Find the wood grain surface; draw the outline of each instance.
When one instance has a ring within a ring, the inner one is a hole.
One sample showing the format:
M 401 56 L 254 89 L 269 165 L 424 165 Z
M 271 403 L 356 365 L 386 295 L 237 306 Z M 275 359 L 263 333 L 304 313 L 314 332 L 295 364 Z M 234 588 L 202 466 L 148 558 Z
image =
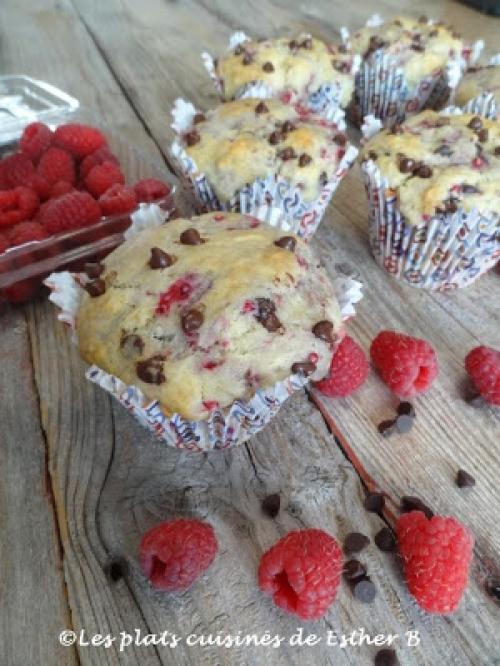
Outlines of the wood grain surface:
M 367 248 L 365 199 L 357 166 L 340 187 L 313 243 L 332 275 L 338 262 L 349 266 L 365 284 L 365 296 L 350 331 L 366 350 L 379 329 L 391 327 L 427 338 L 438 350 L 441 372 L 432 392 L 416 401 L 417 421 L 410 435 L 381 439 L 375 425 L 392 414 L 394 402 L 374 373 L 354 397 L 335 401 L 304 393 L 294 396 L 269 426 L 246 446 L 220 454 L 180 454 L 152 440 L 130 415 L 84 378 L 84 366 L 50 305 L 42 300 L 21 308 L 5 308 L 0 316 L 2 376 L 0 384 L 1 445 L 0 473 L 2 578 L 0 583 L 2 664 L 9 666 L 76 664 L 228 664 L 371 664 L 376 646 L 338 648 L 324 644 L 328 631 L 348 634 L 362 626 L 370 635 L 418 631 L 422 642 L 416 648 L 397 643 L 400 664 L 499 665 L 500 607 L 483 591 L 486 579 L 500 570 L 500 415 L 492 410 L 475 410 L 462 402 L 463 357 L 478 342 L 500 347 L 500 282 L 489 274 L 472 287 L 450 295 L 424 293 L 393 281 L 377 268 Z M 0 7 L 0 73 L 25 73 L 51 82 L 79 98 L 99 119 L 112 124 L 151 158 L 169 168 L 170 108 L 179 95 L 206 109 L 218 101 L 198 55 L 203 48 L 220 53 L 234 29 L 260 37 L 305 29 L 328 40 L 338 38 L 340 25 L 356 28 L 375 10 L 385 16 L 407 12 L 443 18 L 469 38 L 483 37 L 497 51 L 500 20 L 486 17 L 457 2 L 374 2 L 263 0 L 241 3 L 224 0 L 121 0 L 2 0 Z M 261 554 L 288 530 L 311 526 L 323 528 L 340 539 L 354 529 L 373 537 L 384 524 L 391 524 L 402 494 L 418 494 L 437 511 L 456 515 L 476 533 L 476 544 L 471 583 L 458 612 L 445 619 L 421 612 L 406 590 L 397 556 L 380 553 L 373 543 L 361 554 L 378 589 L 372 605 L 358 603 L 345 584 L 324 621 L 303 623 L 278 611 L 256 588 L 256 571 Z M 177 515 L 194 515 L 213 523 L 221 548 L 213 567 L 192 589 L 180 595 L 154 594 L 137 567 L 137 548 L 142 532 L 161 521 Z M 194 634 L 277 634 L 289 639 L 300 626 L 324 639 L 315 647 L 250 648 L 130 646 L 120 652 L 120 632 Z M 57 636 L 64 629 L 118 637 L 110 647 L 60 646 Z M 367 513 L 362 505 L 365 488 L 378 488 L 388 495 L 385 517 Z M 283 507 L 275 521 L 264 516 L 259 506 L 263 496 L 279 490 Z M 460 466 L 475 474 L 477 486 L 465 492 L 454 487 L 454 475 Z M 122 577 L 109 576 L 109 564 L 118 557 Z

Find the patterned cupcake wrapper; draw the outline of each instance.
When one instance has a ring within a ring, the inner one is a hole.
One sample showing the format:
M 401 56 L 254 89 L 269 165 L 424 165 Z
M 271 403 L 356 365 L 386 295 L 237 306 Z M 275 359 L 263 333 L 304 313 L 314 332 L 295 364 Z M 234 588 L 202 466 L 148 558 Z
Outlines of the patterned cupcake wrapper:
M 471 113 L 483 116 L 487 118 L 500 121 L 500 108 L 496 101 L 494 93 L 484 92 L 475 98 L 469 101 L 463 108 L 464 112 Z
M 262 222 L 307 239 L 314 234 L 334 193 L 356 158 L 359 150 L 349 144 L 332 178 L 323 185 L 317 198 L 312 201 L 304 201 L 301 191 L 284 179 L 271 175 L 265 178 L 258 179 L 238 190 L 229 201 L 220 201 L 212 185 L 205 175 L 199 171 L 194 161 L 187 153 L 178 139 L 172 143 L 171 152 L 178 165 L 181 176 L 189 183 L 199 204 L 200 212 L 219 210 L 231 212 L 240 212 L 254 217 Z M 172 113 L 174 120 L 172 127 L 179 134 L 189 130 L 196 111 L 195 107 L 187 101 L 177 99 Z M 337 113 L 336 120 L 343 114 Z
M 337 79 L 322 85 L 317 89 L 313 91 L 305 98 L 299 95 L 297 91 L 293 89 L 282 91 L 278 97 L 284 102 L 299 106 L 308 112 L 317 114 L 330 121 L 334 119 L 342 109 L 341 104 L 344 94 L 344 85 Z M 254 81 L 241 87 L 235 95 L 235 99 L 250 98 L 271 98 L 277 96 L 265 81 Z M 215 59 L 207 52 L 202 52 L 203 63 L 223 102 L 223 81 L 217 76 Z M 229 51 L 239 45 L 251 39 L 243 32 L 236 32 L 231 37 L 229 43 Z M 350 73 L 355 76 L 361 64 L 361 56 L 353 55 Z
M 467 286 L 492 267 L 500 259 L 500 216 L 493 212 L 487 217 L 478 211 L 466 212 L 459 209 L 456 213 L 437 215 L 419 225 L 407 224 L 401 214 L 395 191 L 388 188 L 388 184 L 373 161 L 369 160 L 362 165 L 370 211 L 369 224 L 370 245 L 377 263 L 389 274 L 413 286 L 426 289 L 443 291 Z
M 227 409 L 215 409 L 205 421 L 189 421 L 177 414 L 169 416 L 163 412 L 158 401 L 149 401 L 137 387 L 127 385 L 118 378 L 95 366 L 91 366 L 86 373 L 87 379 L 99 385 L 116 399 L 148 430 L 159 440 L 174 448 L 196 451 L 205 451 L 230 448 L 245 442 L 262 429 L 278 411 L 288 397 L 305 386 L 309 380 L 299 375 L 294 375 L 268 389 L 258 391 L 250 401 L 234 401 Z M 78 343 L 74 327 L 83 292 L 82 283 L 85 276 L 62 272 L 51 274 L 44 283 L 52 290 L 49 298 L 61 310 L 57 317 L 73 329 L 73 342 Z M 361 283 L 346 275 L 339 276 L 332 281 L 344 321 L 355 315 L 354 304 L 361 300 Z M 159 215 L 149 215 L 149 220 L 137 214 L 127 233 L 128 238 L 151 225 L 156 226 L 164 221 Z
M 496 120 L 500 120 L 500 109 L 496 101 L 494 93 L 486 89 L 476 97 L 470 100 L 463 106 L 461 110 L 466 113 L 472 113 Z M 449 95 L 448 104 L 456 104 L 456 91 L 464 72 L 457 69 L 455 63 L 450 63 L 447 68 L 448 85 Z M 484 44 L 480 39 L 474 46 L 473 53 L 469 64 L 474 63 L 478 58 Z M 495 66 L 500 66 L 500 53 L 493 56 L 489 59 L 489 64 Z

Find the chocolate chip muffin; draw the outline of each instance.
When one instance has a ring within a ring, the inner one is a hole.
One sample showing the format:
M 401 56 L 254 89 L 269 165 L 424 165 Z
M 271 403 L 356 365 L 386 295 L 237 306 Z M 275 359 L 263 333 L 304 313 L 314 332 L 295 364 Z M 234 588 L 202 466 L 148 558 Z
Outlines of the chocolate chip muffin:
M 273 99 L 243 99 L 224 104 L 204 114 L 198 114 L 194 118 L 194 125 L 180 137 L 183 149 L 191 161 L 195 177 L 203 173 L 220 201 L 225 202 L 231 199 L 241 188 L 257 179 L 264 179 L 270 176 L 274 179 L 283 179 L 296 188 L 305 202 L 312 202 L 320 195 L 322 187 L 334 177 L 345 154 L 348 146 L 346 135 L 338 130 L 336 125 L 301 115 L 294 107 Z
M 500 118 L 500 64 L 494 65 L 489 65 L 473 67 L 469 68 L 461 80 L 456 90 L 455 103 L 461 107 L 465 107 L 468 103 L 472 102 L 484 94 L 487 94 L 489 98 L 487 102 L 491 115 Z
M 401 212 L 408 223 L 417 225 L 437 214 L 456 211 L 460 208 L 467 212 L 477 209 L 485 214 L 500 210 L 500 191 L 498 185 L 500 178 L 500 126 L 498 122 L 470 114 L 442 115 L 429 110 L 408 119 L 402 124 L 381 132 L 369 141 L 363 149 L 361 155 L 362 160 L 373 159 L 386 180 L 388 187 L 396 190 Z
M 306 104 L 310 97 L 323 93 L 327 97 L 333 94 L 332 87 L 337 88 L 336 93 L 339 105 L 345 108 L 351 99 L 354 83 L 355 60 L 345 47 L 326 44 L 308 34 L 300 34 L 292 38 L 284 37 L 259 41 L 248 40 L 238 44 L 229 54 L 219 58 L 215 64 L 215 72 L 219 80 L 222 96 L 225 101 L 236 99 L 249 92 L 249 87 L 255 87 L 256 82 L 264 84 L 269 97 L 278 97 L 288 102 L 301 102 Z
M 249 217 L 236 214 L 211 213 L 191 220 L 179 219 L 162 226 L 141 232 L 110 254 L 103 265 L 92 268 L 76 321 L 80 352 L 85 360 L 100 367 L 130 385 L 137 386 L 149 400 L 158 400 L 165 415 L 178 414 L 187 419 L 198 421 L 207 418 L 214 409 L 228 407 L 236 400 L 248 400 L 260 389 L 268 389 L 293 374 L 318 379 L 327 373 L 335 344 L 342 331 L 341 313 L 331 284 L 309 247 L 296 236 L 288 236 Z

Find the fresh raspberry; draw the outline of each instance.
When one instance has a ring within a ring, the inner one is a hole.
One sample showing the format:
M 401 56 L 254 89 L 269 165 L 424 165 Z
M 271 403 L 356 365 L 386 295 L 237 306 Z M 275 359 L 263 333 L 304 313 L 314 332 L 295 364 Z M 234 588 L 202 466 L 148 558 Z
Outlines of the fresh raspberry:
M 103 133 L 96 128 L 82 124 L 72 123 L 68 123 L 57 128 L 54 134 L 54 143 L 68 151 L 77 158 L 82 158 L 94 152 L 102 146 L 106 144 L 106 139 Z
M 467 371 L 484 400 L 494 405 L 500 405 L 500 351 L 484 346 L 478 346 L 469 352 L 465 360 L 465 367 Z
M 112 153 L 106 144 L 94 152 L 84 158 L 80 164 L 79 171 L 79 175 L 81 179 L 84 179 L 85 177 L 94 166 L 101 164 L 106 161 L 112 162 L 119 165 L 118 158 Z
M 207 523 L 193 519 L 179 519 L 161 523 L 147 532 L 142 538 L 140 546 L 140 562 L 143 571 L 155 588 L 167 591 L 184 590 L 191 586 L 208 568 L 214 560 L 218 547 L 213 528 Z
M 40 200 L 44 201 L 51 197 L 51 185 L 47 179 L 36 172 L 33 176 L 26 180 L 25 186 L 30 188 L 34 190 L 37 194 Z
M 63 180 L 59 180 L 52 185 L 50 191 L 50 198 L 56 198 L 75 190 L 74 185 L 70 182 Z
M 46 124 L 39 122 L 33 122 L 25 127 L 19 142 L 19 148 L 24 155 L 28 156 L 32 161 L 36 162 L 42 154 L 50 147 L 52 140 L 52 132 Z
M 79 228 L 89 226 L 97 222 L 101 216 L 99 205 L 88 193 L 75 191 L 61 196 L 49 202 L 40 213 L 38 217 L 39 221 L 50 234 L 54 234 Z
M 37 173 L 44 178 L 51 185 L 59 181 L 65 181 L 74 184 L 76 181 L 76 176 L 74 159 L 70 153 L 60 148 L 55 147 L 51 147 L 42 155 L 37 168 Z
M 134 190 L 130 188 L 127 188 L 120 184 L 115 184 L 108 189 L 98 200 L 103 215 L 108 215 L 129 213 L 137 207 L 137 199 Z
M 124 175 L 119 166 L 110 161 L 106 161 L 101 164 L 94 166 L 88 173 L 84 179 L 85 185 L 89 192 L 96 197 L 100 196 L 114 184 L 120 184 L 124 185 L 125 181 Z
M 0 227 L 4 227 L 9 226 L 31 219 L 38 209 L 39 205 L 39 200 L 35 191 L 25 187 L 17 187 L 13 189 L 0 192 Z
M 11 303 L 23 303 L 33 298 L 38 292 L 40 288 L 40 279 L 34 278 L 30 278 L 18 282 L 10 286 L 0 290 L 0 295 L 5 298 Z
M 35 174 L 35 169 L 32 161 L 25 155 L 21 153 L 15 153 L 3 159 L 0 163 L 0 189 L 11 189 L 19 186 L 28 184 L 30 180 Z
M 323 379 L 314 383 L 314 386 L 325 395 L 332 397 L 344 397 L 349 395 L 358 389 L 365 381 L 369 373 L 369 363 L 361 347 L 349 336 L 345 336 L 339 346 L 332 359 L 329 374 Z
M 42 241 L 50 236 L 40 223 L 33 221 L 26 221 L 18 224 L 8 230 L 7 236 L 12 246 L 18 246 L 33 241 Z
M 397 533 L 400 553 L 403 560 L 405 575 L 409 590 L 423 609 L 431 613 L 447 614 L 453 612 L 457 607 L 467 585 L 469 568 L 471 562 L 474 539 L 468 530 L 453 517 L 434 516 L 429 520 L 422 511 L 411 511 L 400 516 L 397 525 Z
M 139 202 L 149 203 L 155 201 L 164 197 L 170 193 L 171 187 L 167 184 L 159 180 L 150 178 L 152 179 L 144 179 L 137 182 L 134 186 L 135 193 Z
M 410 397 L 428 390 L 438 373 L 438 366 L 437 357 L 432 347 L 426 341 L 392 331 L 387 330 L 379 333 L 373 341 L 370 350 L 371 358 L 382 379 L 398 397 Z
M 11 245 L 6 235 L 2 233 L 0 233 L 0 254 L 4 253 L 10 246 Z
M 259 586 L 262 591 L 273 596 L 274 603 L 279 607 L 304 619 L 316 619 L 322 617 L 334 600 L 339 584 L 343 564 L 342 551 L 337 542 L 327 533 L 318 529 L 306 529 L 290 532 L 267 551 L 261 558 L 258 573 Z

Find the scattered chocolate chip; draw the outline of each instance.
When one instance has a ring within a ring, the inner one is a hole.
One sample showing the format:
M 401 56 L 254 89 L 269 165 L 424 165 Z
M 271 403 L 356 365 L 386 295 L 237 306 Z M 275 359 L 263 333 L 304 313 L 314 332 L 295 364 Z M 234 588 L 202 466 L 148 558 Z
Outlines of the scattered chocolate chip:
M 500 156 L 500 145 L 498 146 L 496 146 L 493 151 L 495 156 Z
M 233 51 L 234 55 L 240 55 L 243 53 L 244 49 L 242 45 L 243 44 L 238 44 Z
M 378 155 L 374 150 L 370 150 L 368 154 L 368 156 L 371 160 L 376 161 L 378 157 Z
M 296 53 L 299 47 L 299 43 L 294 39 L 295 40 L 291 40 L 288 45 L 290 50 L 295 53 Z
M 294 252 L 296 247 L 296 238 L 292 236 L 283 236 L 274 242 L 275 245 L 281 248 L 289 251 Z
M 410 402 L 406 401 L 403 401 L 398 404 L 397 411 L 398 415 L 408 415 L 414 417 L 415 417 L 415 410 L 413 406 Z
M 88 262 L 84 264 L 84 271 L 89 278 L 95 279 L 101 276 L 105 269 L 104 264 L 96 262 Z
M 418 20 L 418 22 L 424 24 L 428 23 L 428 17 L 425 15 L 421 15 Z
M 465 194 L 477 194 L 481 193 L 479 189 L 475 186 L 470 184 L 464 183 L 462 184 L 461 185 L 461 192 Z
M 152 247 L 149 262 L 148 262 L 151 269 L 162 269 L 171 266 L 174 262 L 174 257 L 165 252 L 159 247 Z
M 194 331 L 199 329 L 203 323 L 204 319 L 203 313 L 199 310 L 194 308 L 189 310 L 181 315 L 181 327 L 185 334 L 188 334 Z
M 327 184 L 328 182 L 328 176 L 326 172 L 324 171 L 323 170 L 320 174 L 319 179 L 321 185 L 323 186 Z
M 477 132 L 479 130 L 482 128 L 482 119 L 478 116 L 474 116 L 470 121 L 467 126 L 471 129 Z
M 337 145 L 342 146 L 342 147 L 346 145 L 347 141 L 347 137 L 343 134 L 339 133 L 334 136 L 333 140 Z
M 405 157 L 401 157 L 399 160 L 399 169 L 401 173 L 412 173 L 415 168 L 417 163 L 414 159 Z
M 279 493 L 273 493 L 264 498 L 261 505 L 264 513 L 271 518 L 275 518 L 278 514 L 280 509 L 280 497 Z
M 344 540 L 343 549 L 345 553 L 355 553 L 360 551 L 366 547 L 370 543 L 370 539 L 365 535 L 361 533 L 357 532 L 352 532 L 347 534 Z
M 268 61 L 269 62 L 264 63 L 262 67 L 263 71 L 270 73 L 274 71 L 274 67 L 272 63 Z
M 112 558 L 104 565 L 103 570 L 107 578 L 113 583 L 117 582 L 126 576 L 128 572 L 128 564 L 124 557 L 117 556 Z
M 296 129 L 296 125 L 290 120 L 285 120 L 287 121 L 284 121 L 281 127 L 281 131 L 285 133 L 288 133 L 293 131 Z
M 334 69 L 339 72 L 344 73 L 345 73 L 349 72 L 350 68 L 350 66 L 348 62 L 344 61 L 332 60 L 332 64 Z
M 300 47 L 305 48 L 303 49 L 311 50 L 312 48 L 312 38 L 308 37 L 301 42 Z
M 159 385 L 165 382 L 166 378 L 163 369 L 163 359 L 159 356 L 154 356 L 150 358 L 136 363 L 136 373 L 139 379 L 146 383 Z
M 380 493 L 372 492 L 367 494 L 364 501 L 364 508 L 369 512 L 378 513 L 382 511 L 385 505 L 385 497 Z
M 312 362 L 296 362 L 292 364 L 291 369 L 292 374 L 298 374 L 307 377 L 314 373 L 316 369 L 316 365 Z
M 299 158 L 299 167 L 304 167 L 312 163 L 312 159 L 311 156 L 306 153 L 302 153 Z
M 199 232 L 193 228 L 188 228 L 180 234 L 180 240 L 181 244 L 188 245 L 192 245 L 194 246 L 203 244 L 204 242 L 200 236 Z
M 282 141 L 284 138 L 283 133 L 282 135 L 281 131 L 275 130 L 277 131 L 273 131 L 269 137 L 269 142 L 271 145 L 275 145 Z
M 432 176 L 433 172 L 430 166 L 424 164 L 419 166 L 415 173 L 418 177 L 423 178 L 429 178 Z
M 326 320 L 322 320 L 314 325 L 312 329 L 314 336 L 324 341 L 329 343 L 333 342 L 333 322 Z
M 185 136 L 184 137 L 185 141 L 188 146 L 192 146 L 196 144 L 200 141 L 200 136 L 197 130 L 193 129 L 183 135 Z
M 444 202 L 445 212 L 449 213 L 453 213 L 457 211 L 458 207 L 455 201 L 454 201 L 450 199 Z
M 436 29 L 432 29 L 434 30 L 430 31 L 429 36 L 430 37 L 432 38 L 435 37 L 439 34 L 439 31 Z
M 375 656 L 374 662 L 375 666 L 398 666 L 398 661 L 395 649 L 387 648 L 379 650 Z
M 296 158 L 298 156 L 293 148 L 293 147 L 288 146 L 278 152 L 278 157 L 285 161 Z
M 410 46 L 411 49 L 417 52 L 424 52 L 425 50 L 424 46 L 421 44 L 413 42 Z
M 471 487 L 475 486 L 476 482 L 474 477 L 469 473 L 462 469 L 457 472 L 456 481 L 456 485 L 460 488 Z
M 206 117 L 203 113 L 199 112 L 195 114 L 193 118 L 193 124 L 198 124 L 205 121 L 206 119 Z
M 402 513 L 407 513 L 411 511 L 420 511 L 424 513 L 429 520 L 434 516 L 434 512 L 419 498 L 414 496 L 403 496 L 401 499 L 401 504 L 400 509 Z
M 487 142 L 489 133 L 487 128 L 482 128 L 477 132 L 478 140 L 482 143 Z
M 338 52 L 343 54 L 347 53 L 347 49 L 346 45 L 342 44 L 341 43 L 338 47 Z
M 99 278 L 87 282 L 84 286 L 85 290 L 88 292 L 91 297 L 98 297 L 104 294 L 106 290 L 106 285 L 103 279 Z
M 372 603 L 376 595 L 376 590 L 375 586 L 368 576 L 366 576 L 357 580 L 354 584 L 353 591 L 354 595 L 360 602 L 365 603 Z
M 260 101 L 255 108 L 255 113 L 259 114 L 266 113 L 270 110 L 269 109 L 267 105 L 266 105 L 264 101 Z
M 401 124 L 397 123 L 395 123 L 392 127 L 390 131 L 392 135 L 403 134 L 404 132 L 404 130 Z
M 500 577 L 491 577 L 486 581 L 486 585 L 485 587 L 488 594 L 496 600 L 500 602 Z
M 244 65 L 248 65 L 252 63 L 253 61 L 253 57 L 250 53 L 246 52 L 245 53 L 242 60 L 242 64 Z
M 385 420 L 378 424 L 377 428 L 379 433 L 384 437 L 388 437 L 394 433 L 396 424 L 396 419 L 389 420 Z
M 257 298 L 256 300 L 258 311 L 255 317 L 264 328 L 270 332 L 274 332 L 282 328 L 282 326 L 275 312 L 276 308 L 274 302 L 267 298 Z
M 397 431 L 401 434 L 405 434 L 409 432 L 412 428 L 414 423 L 414 417 L 407 414 L 400 414 L 396 419 L 396 423 L 395 423 Z
M 435 151 L 434 149 L 434 154 L 438 154 L 444 157 L 448 157 L 452 155 L 453 153 L 452 149 L 451 148 L 448 144 L 441 144 Z
M 394 552 L 396 549 L 396 540 L 393 533 L 388 527 L 384 527 L 375 535 L 374 540 L 375 543 L 380 550 L 384 552 Z
M 358 579 L 365 577 L 367 572 L 366 567 L 362 563 L 355 559 L 350 559 L 344 564 L 343 573 L 344 576 L 348 581 L 352 582 Z
M 145 344 L 143 340 L 139 335 L 131 333 L 122 333 L 120 341 L 120 348 L 123 355 L 127 358 L 133 358 L 141 355 L 144 349 Z

